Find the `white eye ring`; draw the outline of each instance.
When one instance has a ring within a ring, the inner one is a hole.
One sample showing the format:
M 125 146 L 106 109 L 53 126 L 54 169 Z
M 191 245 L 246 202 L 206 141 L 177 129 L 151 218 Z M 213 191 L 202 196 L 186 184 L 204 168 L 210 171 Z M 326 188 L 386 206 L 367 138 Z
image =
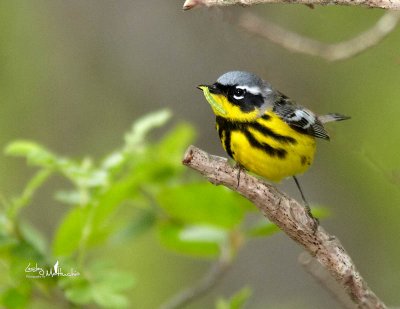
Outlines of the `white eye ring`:
M 238 100 L 243 99 L 246 92 L 246 90 L 242 88 L 238 87 L 236 87 L 234 93 L 233 98 L 234 96 L 234 99 Z

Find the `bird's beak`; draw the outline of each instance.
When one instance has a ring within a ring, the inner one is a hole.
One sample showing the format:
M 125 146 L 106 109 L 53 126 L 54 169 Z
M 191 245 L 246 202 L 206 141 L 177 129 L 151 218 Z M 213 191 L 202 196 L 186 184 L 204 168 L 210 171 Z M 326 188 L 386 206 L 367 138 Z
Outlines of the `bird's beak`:
M 221 91 L 214 85 L 200 85 L 196 87 L 204 92 L 205 89 L 208 89 L 210 93 L 215 94 L 221 94 Z
M 204 92 L 203 93 L 206 99 L 211 106 L 214 111 L 215 114 L 220 115 L 226 115 L 226 112 L 222 106 L 220 100 L 218 100 L 218 95 L 215 96 L 214 94 L 221 94 L 221 91 L 214 85 L 200 85 L 196 87 Z

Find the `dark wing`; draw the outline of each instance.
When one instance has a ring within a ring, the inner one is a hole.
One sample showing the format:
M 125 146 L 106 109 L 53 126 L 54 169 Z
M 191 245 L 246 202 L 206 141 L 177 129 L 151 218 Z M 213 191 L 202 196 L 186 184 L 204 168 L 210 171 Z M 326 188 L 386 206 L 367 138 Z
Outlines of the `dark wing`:
M 313 112 L 300 106 L 295 103 L 289 98 L 283 94 L 278 91 L 274 103 L 273 111 L 277 114 L 287 123 L 294 129 L 301 132 L 318 138 L 329 139 L 329 136 L 325 130 L 321 122 Z

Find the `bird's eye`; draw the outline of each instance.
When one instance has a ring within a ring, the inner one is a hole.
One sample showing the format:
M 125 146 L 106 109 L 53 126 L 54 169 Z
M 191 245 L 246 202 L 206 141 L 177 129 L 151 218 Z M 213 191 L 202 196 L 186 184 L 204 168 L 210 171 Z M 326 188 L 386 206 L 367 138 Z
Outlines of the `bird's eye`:
M 234 98 L 240 100 L 238 99 L 243 99 L 244 96 L 246 91 L 244 90 L 246 89 L 236 88 L 235 87 L 234 94 Z

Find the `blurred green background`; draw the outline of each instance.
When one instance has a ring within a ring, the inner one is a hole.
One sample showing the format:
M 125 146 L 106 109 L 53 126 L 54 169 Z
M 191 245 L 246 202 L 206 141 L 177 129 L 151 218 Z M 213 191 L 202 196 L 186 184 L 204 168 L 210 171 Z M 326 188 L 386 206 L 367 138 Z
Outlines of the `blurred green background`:
M 181 1 L 41 1 L 5 1 L 0 4 L 0 98 L 1 102 L 0 143 L 1 147 L 16 139 L 33 139 L 63 155 L 81 158 L 88 155 L 100 158 L 121 144 L 121 138 L 134 120 L 149 112 L 167 107 L 174 113 L 174 122 L 187 121 L 195 127 L 197 136 L 196 145 L 212 153 L 224 155 L 214 128 L 214 116 L 195 85 L 212 82 L 222 73 L 234 69 L 252 71 L 267 79 L 279 90 L 318 113 L 337 112 L 352 116 L 352 120 L 330 125 L 331 143 L 319 141 L 317 159 L 310 171 L 300 178 L 308 199 L 331 210 L 332 216 L 322 222 L 325 228 L 341 240 L 370 286 L 389 305 L 399 305 L 400 266 L 399 262 L 400 178 L 399 131 L 400 98 L 400 27 L 378 45 L 357 56 L 343 62 L 329 63 L 318 58 L 296 54 L 246 33 L 235 26 L 238 16 L 246 9 L 290 29 L 326 42 L 335 42 L 350 38 L 371 26 L 383 14 L 382 10 L 342 7 L 317 7 L 312 10 L 305 6 L 291 5 L 268 5 L 249 8 L 201 9 L 183 12 Z M 218 295 L 229 295 L 246 285 L 254 289 L 248 308 L 338 308 L 337 303 L 297 264 L 297 256 L 303 250 L 281 233 L 272 237 L 252 241 L 241 251 L 231 270 L 212 293 L 187 308 L 209 308 Z M 135 308 L 154 308 L 182 287 L 196 281 L 209 266 L 209 262 L 175 254 L 160 247 L 157 237 L 151 234 L 138 239 L 134 245 L 108 253 L 111 257 L 133 273 L 139 282 L 129 295 Z M 42 189 L 23 215 L 51 240 L 54 229 L 67 208 L 53 199 L 53 192 L 64 185 L 63 180 L 56 179 Z M 0 193 L 2 197 L 10 197 L 19 193 L 33 172 L 22 160 L 3 156 L 0 162 Z M 289 179 L 278 186 L 293 197 L 299 197 L 294 184 Z

